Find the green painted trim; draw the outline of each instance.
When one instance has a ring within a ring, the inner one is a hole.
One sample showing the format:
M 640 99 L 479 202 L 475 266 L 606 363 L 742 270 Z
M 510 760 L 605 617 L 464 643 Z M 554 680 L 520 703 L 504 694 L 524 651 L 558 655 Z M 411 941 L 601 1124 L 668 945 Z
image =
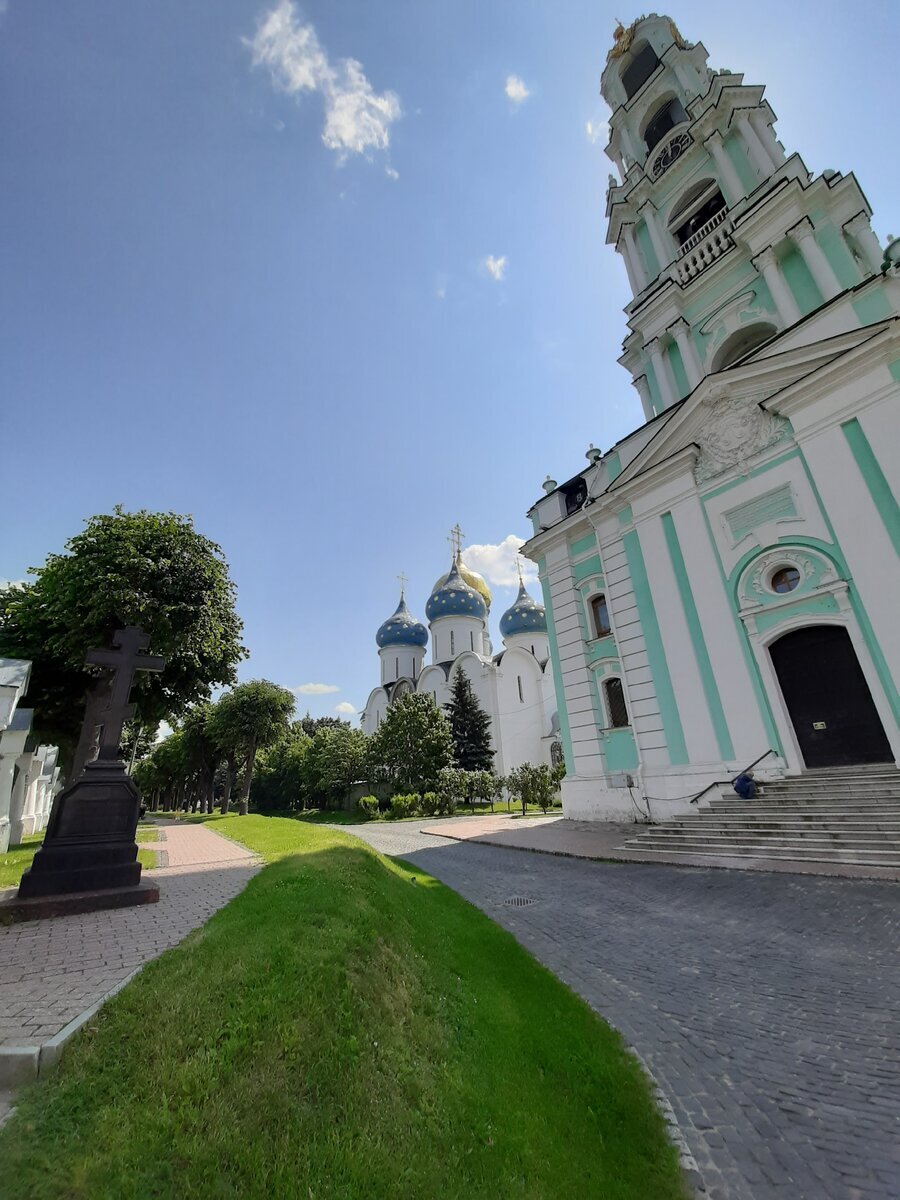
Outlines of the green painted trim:
M 604 460 L 607 466 L 609 482 L 612 482 L 622 471 L 619 454 L 616 450 L 608 454 Z
M 597 576 L 602 574 L 602 567 L 599 555 L 595 554 L 589 558 L 573 565 L 573 576 L 576 582 L 580 583 L 592 577 Z
M 889 371 L 895 381 L 900 382 L 900 358 L 888 364 Z
M 592 551 L 596 554 L 597 546 L 596 539 L 592 533 L 569 544 L 569 553 L 573 558 Z
M 668 347 L 668 355 L 679 398 L 685 398 L 691 390 L 680 349 L 676 342 L 672 342 Z
M 561 671 L 557 638 L 552 608 L 550 589 L 545 579 L 541 578 L 541 583 L 547 626 L 551 661 L 557 705 L 557 712 L 567 774 L 575 775 L 575 760 L 569 727 L 566 700 Z M 538 563 L 539 571 L 543 577 L 546 572 L 546 561 L 543 557 Z
M 754 478 L 795 457 L 800 455 L 799 447 L 795 447 L 782 455 L 753 469 L 747 474 L 743 474 L 727 483 L 712 489 L 702 494 L 701 499 L 704 503 L 744 482 L 749 478 Z
M 817 220 L 815 238 L 836 275 L 843 289 L 849 289 L 861 282 L 863 275 L 842 237 L 832 224 L 820 225 Z
M 586 643 L 586 655 L 589 663 L 593 664 L 599 661 L 618 658 L 618 651 L 614 637 L 610 635 L 601 639 L 595 639 Z
M 647 651 L 651 675 L 653 679 L 671 764 L 676 765 L 685 764 L 689 761 L 683 732 L 656 612 L 637 531 L 632 530 L 624 534 L 622 538 Z
M 655 279 L 661 269 L 649 231 L 644 220 L 640 220 L 636 224 L 634 232 L 637 243 L 647 268 L 647 273 L 651 279 Z
M 792 605 L 780 607 L 761 612 L 755 617 L 755 624 L 758 632 L 763 633 L 773 628 L 788 618 L 793 619 L 799 616 L 805 616 L 814 617 L 824 615 L 834 615 L 840 612 L 837 602 L 833 596 L 825 595 L 806 599 Z
M 900 724 L 900 695 L 862 599 L 852 584 L 852 578 L 829 515 L 824 505 L 814 478 L 802 452 L 800 457 L 809 483 L 834 544 L 830 551 L 812 539 L 801 539 L 808 544 L 831 554 L 840 567 L 844 576 L 850 585 L 848 589 L 849 600 L 872 659 L 878 676 L 896 721 Z
M 824 299 L 799 250 L 794 247 L 780 259 L 780 265 L 785 280 L 802 314 L 806 315 L 822 305 Z
M 883 290 L 872 290 L 850 302 L 862 326 L 866 326 L 887 318 L 892 315 L 892 310 Z
M 752 167 L 742 144 L 736 135 L 732 134 L 724 138 L 724 146 L 741 181 L 748 194 L 755 190 L 760 181 Z M 731 201 L 732 206 L 744 197 L 734 197 Z
M 842 430 L 884 526 L 890 537 L 896 553 L 900 556 L 900 508 L 877 458 L 857 418 L 854 418 L 842 424 Z
M 601 739 L 606 767 L 609 772 L 630 771 L 636 769 L 638 765 L 638 754 L 632 730 L 628 728 L 618 728 L 607 731 Z
M 751 683 L 757 702 L 762 722 L 769 741 L 769 747 L 784 758 L 784 751 L 762 681 L 759 667 L 750 645 L 745 627 L 739 616 L 735 605 L 733 589 L 729 587 L 729 580 L 724 571 L 718 549 L 705 504 L 700 504 L 711 547 L 719 572 L 723 588 L 726 594 L 726 602 L 733 620 Z M 758 555 L 761 551 L 757 546 L 755 550 L 744 556 L 745 560 Z
M 662 513 L 661 519 L 669 553 L 703 688 L 710 717 L 715 731 L 719 753 L 723 760 L 733 760 L 735 754 L 723 706 L 709 655 L 677 532 L 671 512 Z
M 619 526 L 625 526 L 631 524 L 633 520 L 633 513 L 630 505 L 627 505 L 619 512 L 618 516 Z
M 644 370 L 650 396 L 651 407 L 654 415 L 659 414 L 663 409 L 663 404 L 654 369 L 651 361 L 646 357 L 644 363 Z

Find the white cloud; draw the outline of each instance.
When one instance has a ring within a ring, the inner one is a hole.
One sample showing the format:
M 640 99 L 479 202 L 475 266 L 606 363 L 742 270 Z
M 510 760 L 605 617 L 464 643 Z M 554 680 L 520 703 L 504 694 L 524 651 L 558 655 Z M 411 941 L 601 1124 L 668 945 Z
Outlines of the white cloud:
M 159 723 L 155 738 L 155 744 L 159 744 L 168 738 L 173 732 L 173 727 L 166 721 L 164 720 Z
M 321 138 L 328 148 L 336 151 L 342 160 L 352 153 L 363 154 L 388 148 L 390 125 L 401 116 L 399 98 L 392 92 L 375 93 L 360 63 L 348 57 L 332 65 L 312 25 L 301 21 L 291 0 L 282 0 L 262 20 L 253 38 L 244 41 L 253 53 L 253 65 L 267 67 L 276 86 L 292 96 L 308 92 L 319 92 L 325 101 L 325 122 Z
M 530 96 L 530 92 L 521 78 L 513 74 L 507 76 L 504 90 L 507 97 L 513 104 L 518 105 L 522 103 Z
M 465 564 L 485 577 L 488 582 L 497 586 L 516 586 L 518 582 L 517 561 L 521 564 L 523 576 L 526 582 L 535 582 L 537 578 L 537 569 L 535 564 L 519 555 L 519 551 L 524 542 L 523 538 L 510 534 L 497 544 L 473 544 L 463 549 L 462 557 Z
M 25 587 L 29 585 L 31 581 L 26 579 L 12 579 L 0 578 L 0 591 L 12 587 Z M 0 0 L 0 4 L 2 4 L 2 0 Z
M 398 171 L 392 167 L 390 166 L 385 168 L 385 172 L 388 177 L 393 180 L 398 180 L 400 176 Z
M 446 297 L 446 286 L 437 286 L 435 293 L 436 298 L 443 301 Z
M 504 278 L 507 262 L 506 256 L 495 257 L 489 254 L 483 261 L 483 265 L 494 280 L 499 282 Z
M 342 715 L 354 715 L 357 711 L 354 705 L 346 700 L 336 705 L 334 711 Z
M 594 121 L 588 120 L 585 125 L 585 131 L 590 143 L 595 144 L 599 141 L 607 142 L 609 135 L 609 127 L 608 122 L 601 120 Z
M 323 683 L 311 682 L 288 689 L 296 694 L 307 695 L 321 695 L 333 693 L 340 691 L 340 687 L 336 685 L 331 685 Z

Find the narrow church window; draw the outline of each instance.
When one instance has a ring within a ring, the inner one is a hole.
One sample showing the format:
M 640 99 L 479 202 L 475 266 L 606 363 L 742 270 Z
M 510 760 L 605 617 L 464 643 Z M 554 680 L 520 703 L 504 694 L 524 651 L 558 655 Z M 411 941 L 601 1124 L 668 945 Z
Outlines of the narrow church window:
M 395 657 L 395 674 L 398 679 L 399 677 L 399 657 Z
M 598 594 L 591 598 L 590 605 L 594 629 L 594 637 L 607 637 L 611 631 L 607 602 L 604 594 Z
M 608 718 L 609 726 L 615 728 L 629 726 L 629 721 L 622 683 L 619 678 L 613 677 L 603 683 L 603 689 Z
M 474 633 L 470 630 L 470 649 L 474 652 Z
M 452 630 L 450 633 L 450 656 L 453 657 L 455 653 L 455 638 L 454 633 Z
M 517 676 L 518 693 L 520 702 L 524 704 L 524 697 L 522 677 L 521 676 Z

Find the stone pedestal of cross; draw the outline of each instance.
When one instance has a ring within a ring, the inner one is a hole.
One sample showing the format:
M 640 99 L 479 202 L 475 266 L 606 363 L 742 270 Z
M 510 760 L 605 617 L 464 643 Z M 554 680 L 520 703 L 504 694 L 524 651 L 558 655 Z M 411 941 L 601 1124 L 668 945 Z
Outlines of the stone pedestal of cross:
M 22 879 L 17 898 L 0 907 L 0 920 L 5 912 L 18 920 L 158 901 L 158 887 L 142 882 L 135 838 L 141 798 L 119 755 L 123 726 L 134 711 L 128 700 L 136 671 L 162 671 L 165 659 L 143 653 L 149 640 L 136 626 L 116 631 L 111 649 L 90 649 L 85 662 L 112 672 L 105 709 L 99 712 L 88 704 L 84 722 L 102 723 L 97 760 L 88 763 L 73 783 L 55 798 L 43 845 Z

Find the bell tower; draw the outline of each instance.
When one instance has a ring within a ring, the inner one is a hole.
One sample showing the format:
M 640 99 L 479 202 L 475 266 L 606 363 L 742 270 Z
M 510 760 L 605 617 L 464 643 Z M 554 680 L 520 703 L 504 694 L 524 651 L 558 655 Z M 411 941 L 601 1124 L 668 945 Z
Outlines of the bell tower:
M 652 15 L 618 29 L 601 80 L 601 94 L 612 109 L 607 154 L 618 168 L 607 189 L 608 242 L 622 255 L 634 297 L 625 310 L 629 328 L 620 361 L 631 374 L 648 421 L 689 394 L 707 374 L 719 371 L 880 270 L 883 251 L 870 226 L 871 210 L 854 177 L 829 170 L 813 178 L 798 154 L 787 155 L 773 129 L 775 117 L 759 85 L 745 84 L 741 74 L 710 68 L 704 45 L 687 43 L 669 17 Z

